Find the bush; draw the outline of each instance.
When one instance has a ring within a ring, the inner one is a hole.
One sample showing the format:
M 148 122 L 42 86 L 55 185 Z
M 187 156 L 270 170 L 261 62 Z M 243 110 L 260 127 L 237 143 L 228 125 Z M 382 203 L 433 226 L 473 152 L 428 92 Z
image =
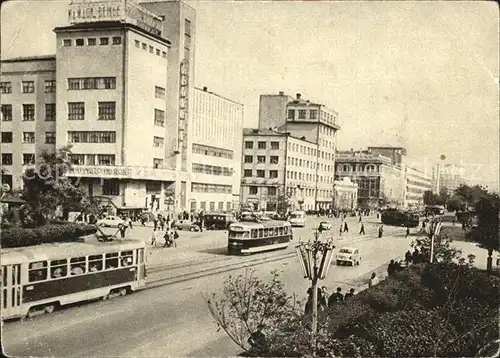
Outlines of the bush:
M 51 224 L 35 228 L 23 228 L 13 227 L 2 231 L 2 237 L 1 246 L 5 248 L 29 246 L 37 245 L 45 243 L 62 242 L 72 242 L 83 236 L 94 234 L 97 230 L 95 226 L 70 223 L 65 225 L 57 224 Z

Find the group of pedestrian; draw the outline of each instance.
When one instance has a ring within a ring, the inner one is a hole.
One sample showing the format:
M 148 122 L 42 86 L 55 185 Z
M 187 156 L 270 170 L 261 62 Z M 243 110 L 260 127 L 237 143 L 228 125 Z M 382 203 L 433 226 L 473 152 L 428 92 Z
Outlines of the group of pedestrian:
M 156 246 L 158 241 L 160 237 L 163 237 L 164 241 L 164 243 L 163 247 L 177 247 L 177 245 L 176 241 L 179 237 L 178 231 L 174 230 L 168 230 L 164 231 L 162 236 L 162 231 L 158 230 L 157 228 L 153 228 L 153 230 L 151 240 L 151 246 Z
M 336 291 L 330 295 L 327 290 L 327 286 L 323 286 L 317 289 L 317 299 L 318 309 L 323 310 L 334 307 L 334 306 L 343 302 L 353 297 L 356 289 L 352 288 L 344 295 L 341 287 L 337 287 Z M 312 313 L 313 301 L 312 292 L 312 288 L 307 289 L 308 299 L 305 306 L 305 314 L 307 315 Z

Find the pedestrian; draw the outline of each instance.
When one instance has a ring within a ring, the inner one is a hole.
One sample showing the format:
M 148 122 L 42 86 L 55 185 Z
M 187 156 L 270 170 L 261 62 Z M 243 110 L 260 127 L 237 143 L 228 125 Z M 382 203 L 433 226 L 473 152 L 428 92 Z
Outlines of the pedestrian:
M 407 264 L 408 266 L 412 260 L 412 255 L 410 251 L 411 250 L 408 250 L 405 255 L 405 260 Z
M 155 229 L 159 228 L 158 227 L 158 221 L 156 217 L 153 219 L 154 230 Z
M 177 231 L 175 230 L 174 229 L 173 236 L 174 242 L 174 246 L 177 247 L 176 241 L 179 237 L 179 235 Z
M 156 246 L 157 240 L 157 233 L 156 229 L 153 229 L 151 240 L 151 246 Z
M 420 262 L 420 254 L 417 248 L 415 248 L 414 252 L 412 254 L 412 260 L 413 264 L 416 264 Z
M 359 234 L 361 235 L 365 235 L 365 229 L 364 224 L 365 223 L 361 222 L 361 228 Z
M 160 226 L 162 231 L 164 231 L 166 222 L 165 219 L 166 218 L 161 217 L 159 220 Z
M 378 234 L 378 238 L 382 238 L 383 234 L 383 227 L 382 224 L 379 228 Z
M 408 238 L 410 235 L 410 229 L 408 225 L 406 228 L 406 233 L 405 238 Z
M 326 285 L 321 287 L 322 299 L 322 304 L 324 307 L 328 307 L 328 300 L 329 296 Z
M 344 302 L 345 301 L 350 298 L 354 296 L 355 289 L 353 288 L 351 288 L 349 292 L 345 294 L 344 298 Z
M 119 228 L 121 238 L 124 239 L 125 237 L 125 235 L 127 227 L 126 225 L 120 225 Z
M 343 229 L 344 227 L 343 223 L 341 223 L 339 233 L 340 236 L 342 236 Z
M 387 271 L 389 277 L 393 275 L 396 270 L 395 260 L 391 260 L 388 266 Z
M 169 231 L 167 230 L 164 235 L 164 238 L 165 242 L 163 247 L 170 247 L 172 244 L 171 237 Z
M 133 229 L 133 225 L 132 218 L 129 218 L 129 228 L 132 229 Z
M 331 308 L 336 304 L 339 303 L 343 302 L 344 298 L 343 294 L 340 292 L 342 291 L 341 287 L 338 287 L 336 293 L 331 295 L 328 300 L 328 307 Z
M 362 221 L 362 216 L 360 212 L 358 223 L 361 223 Z
M 140 218 L 141 226 L 145 226 L 145 221 L 144 217 L 142 217 Z
M 372 273 L 371 277 L 368 284 L 369 288 L 373 287 L 379 283 L 379 280 L 377 276 L 376 277 L 376 273 Z
M 348 232 L 348 226 L 347 222 L 344 222 L 344 230 L 347 234 Z

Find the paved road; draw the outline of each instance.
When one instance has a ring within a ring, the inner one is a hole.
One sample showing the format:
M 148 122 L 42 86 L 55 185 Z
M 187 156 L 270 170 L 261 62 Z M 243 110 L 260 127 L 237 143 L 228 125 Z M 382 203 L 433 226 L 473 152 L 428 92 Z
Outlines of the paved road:
M 149 356 L 153 357 L 176 356 L 233 356 L 239 353 L 239 349 L 222 331 L 218 332 L 200 293 L 221 292 L 223 281 L 230 274 L 244 273 L 244 269 L 210 276 L 144 290 L 125 297 L 79 305 L 29 320 L 10 322 L 4 325 L 3 341 L 6 354 L 14 356 Z M 360 267 L 332 266 L 327 279 L 321 283 L 333 291 L 338 285 L 345 291 L 352 287 L 360 288 L 365 286 L 369 275 L 374 271 L 385 273 L 385 264 L 390 258 L 403 256 L 411 239 L 404 239 L 404 228 L 386 228 L 387 235 L 381 239 L 376 238 L 376 223 L 364 238 L 352 232 L 337 240 L 337 247 L 353 245 L 360 249 L 363 258 Z M 168 257 L 167 262 L 156 260 L 157 268 L 169 263 L 182 252 L 201 254 L 193 258 L 194 266 L 184 266 L 193 270 L 207 262 L 207 255 L 221 260 L 220 266 L 227 264 L 224 260 L 252 260 L 262 255 L 284 255 L 286 251 L 256 255 L 249 257 L 229 257 L 223 252 L 226 244 L 223 232 L 187 235 L 179 240 L 180 247 L 176 249 L 151 249 L 151 256 Z M 290 294 L 295 293 L 302 299 L 310 282 L 303 279 L 297 258 L 291 257 L 284 260 L 265 263 L 254 267 L 258 276 L 265 279 L 271 270 L 277 268 L 282 269 L 282 279 Z M 305 236 L 311 229 L 299 229 L 295 231 L 296 236 Z M 150 275 L 150 279 L 160 278 L 164 273 L 157 272 Z M 316 227 L 319 219 L 310 219 L 310 227 Z M 352 217 L 349 221 L 353 229 L 358 219 Z

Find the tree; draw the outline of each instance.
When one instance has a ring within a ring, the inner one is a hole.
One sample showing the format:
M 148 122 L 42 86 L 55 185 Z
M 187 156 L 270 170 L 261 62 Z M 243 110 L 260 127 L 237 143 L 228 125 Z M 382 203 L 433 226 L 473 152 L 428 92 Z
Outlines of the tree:
M 435 205 L 437 195 L 430 190 L 428 190 L 424 192 L 423 197 L 424 205 Z
M 447 207 L 448 211 L 457 211 L 466 209 L 467 203 L 462 197 L 455 194 L 448 200 L 447 205 Z
M 464 185 L 460 185 L 455 191 L 455 195 L 463 199 L 468 206 L 474 206 L 483 198 L 488 196 L 488 192 L 482 187 L 478 185 L 472 186 Z
M 70 147 L 62 147 L 55 153 L 50 153 L 44 150 L 40 155 L 40 159 L 35 166 L 29 167 L 25 170 L 23 177 L 23 186 L 22 197 L 27 203 L 28 216 L 33 220 L 35 226 L 39 226 L 45 224 L 54 214 L 58 206 L 67 207 L 71 206 L 79 208 L 82 204 L 86 195 L 81 189 L 75 186 L 65 174 L 71 169 L 71 162 L 67 159 L 70 152 Z
M 471 233 L 472 238 L 480 244 L 478 246 L 488 250 L 487 267 L 488 272 L 492 272 L 492 259 L 493 251 L 500 251 L 500 229 L 499 225 L 500 217 L 500 197 L 496 194 L 487 193 L 476 203 L 475 208 L 478 220 L 478 226 Z

